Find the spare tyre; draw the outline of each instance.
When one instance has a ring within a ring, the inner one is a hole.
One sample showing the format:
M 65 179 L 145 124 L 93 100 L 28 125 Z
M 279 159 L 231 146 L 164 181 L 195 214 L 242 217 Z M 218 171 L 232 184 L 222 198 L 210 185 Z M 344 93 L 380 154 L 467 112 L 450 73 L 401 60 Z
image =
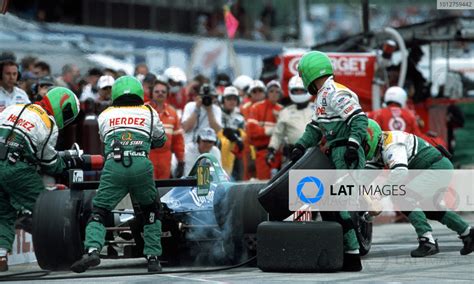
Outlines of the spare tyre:
M 258 199 L 264 208 L 269 214 L 270 220 L 281 221 L 285 219 L 293 213 L 293 212 L 289 210 L 289 199 L 288 195 L 289 179 L 289 169 L 333 169 L 334 166 L 327 156 L 320 151 L 319 147 L 313 147 L 306 150 L 306 153 L 298 161 L 289 163 L 278 172 L 276 176 L 271 179 L 263 189 L 261 189 L 258 195 Z
M 80 191 L 60 190 L 42 192 L 36 202 L 33 214 L 33 232 L 32 236 L 35 253 L 39 265 L 42 269 L 49 270 L 69 270 L 71 264 L 82 256 L 83 252 L 83 247 L 81 235 L 81 230 L 84 230 L 81 225 L 81 218 L 82 204 L 84 197 L 84 192 Z

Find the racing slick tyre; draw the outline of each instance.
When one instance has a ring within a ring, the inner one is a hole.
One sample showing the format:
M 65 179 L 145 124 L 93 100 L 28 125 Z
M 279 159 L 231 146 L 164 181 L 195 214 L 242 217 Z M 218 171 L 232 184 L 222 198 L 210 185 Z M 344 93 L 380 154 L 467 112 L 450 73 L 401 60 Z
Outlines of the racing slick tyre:
M 262 222 L 268 220 L 268 215 L 259 202 L 257 198 L 258 194 L 264 183 L 243 183 L 232 185 L 226 190 L 216 191 L 214 199 L 214 211 L 217 222 L 222 231 L 223 247 L 227 259 L 232 263 L 238 263 L 256 254 L 256 234 L 258 225 Z
M 343 237 L 342 226 L 335 222 L 289 222 L 271 221 L 262 223 L 258 226 L 257 237 L 258 241 L 257 246 L 257 267 L 266 272 L 328 272 L 337 271 L 342 268 L 344 255 L 343 248 Z
M 81 257 L 83 253 L 83 247 L 81 235 L 83 235 L 84 228 L 81 224 L 82 205 L 84 200 L 84 191 L 57 190 L 55 191 L 46 191 L 41 193 L 35 205 L 33 216 L 33 232 L 32 236 L 35 253 L 39 265 L 42 269 L 51 270 L 69 270 L 72 263 Z M 91 193 L 87 193 L 87 198 L 91 198 Z
M 319 147 L 313 147 L 306 150 L 306 153 L 298 161 L 289 163 L 284 167 L 268 182 L 266 186 L 261 189 L 258 195 L 258 199 L 264 208 L 269 214 L 270 220 L 280 221 L 285 219 L 293 213 L 288 209 L 289 205 L 288 189 L 289 185 L 289 169 L 330 169 L 334 168 L 333 164 L 325 154 L 320 151 Z
M 359 251 L 361 256 L 367 255 L 370 250 L 371 246 L 372 238 L 372 234 L 373 224 L 366 221 L 360 217 L 366 212 L 350 212 L 351 216 L 354 226 L 357 238 L 360 246 Z

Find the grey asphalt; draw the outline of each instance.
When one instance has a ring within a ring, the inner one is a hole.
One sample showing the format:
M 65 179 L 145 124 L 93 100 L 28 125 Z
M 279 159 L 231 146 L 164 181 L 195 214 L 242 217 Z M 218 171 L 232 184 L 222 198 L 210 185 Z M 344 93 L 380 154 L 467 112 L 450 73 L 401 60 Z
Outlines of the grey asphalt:
M 363 271 L 355 273 L 340 272 L 336 273 L 265 273 L 254 267 L 244 267 L 218 272 L 192 273 L 174 273 L 170 271 L 186 269 L 208 269 L 212 267 L 188 267 L 164 268 L 171 274 L 161 274 L 137 276 L 111 276 L 97 279 L 94 275 L 101 274 L 113 275 L 127 273 L 141 273 L 146 271 L 145 259 L 119 260 L 104 260 L 98 268 L 92 269 L 82 274 L 76 274 L 68 272 L 55 272 L 43 277 L 42 280 L 34 279 L 28 280 L 24 279 L 21 283 L 164 283 L 198 283 L 202 282 L 215 283 L 312 283 L 322 281 L 351 282 L 355 281 L 370 282 L 428 282 L 432 283 L 447 282 L 474 282 L 474 253 L 467 256 L 460 256 L 459 251 L 462 245 L 456 234 L 437 222 L 431 222 L 434 230 L 433 236 L 438 239 L 441 252 L 436 255 L 424 258 L 411 258 L 408 253 L 417 246 L 416 236 L 413 229 L 409 224 L 405 223 L 378 225 L 374 228 L 373 245 L 369 254 L 363 258 Z M 1 277 L 9 274 L 39 271 L 39 267 L 35 264 L 12 266 L 9 272 L 0 274 L 0 281 L 9 280 Z M 51 277 L 74 277 L 77 276 L 91 278 L 52 280 Z M 474 214 L 464 216 L 474 226 Z

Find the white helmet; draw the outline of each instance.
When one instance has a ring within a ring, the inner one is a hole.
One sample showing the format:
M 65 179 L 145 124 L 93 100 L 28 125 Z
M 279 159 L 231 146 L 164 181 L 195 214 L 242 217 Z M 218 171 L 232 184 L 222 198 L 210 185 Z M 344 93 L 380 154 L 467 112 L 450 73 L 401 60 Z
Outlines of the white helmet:
M 298 94 L 292 95 L 292 90 L 298 89 L 302 89 L 306 90 L 304 86 L 303 81 L 298 75 L 295 75 L 289 80 L 288 85 L 289 94 L 291 101 L 297 104 L 301 103 L 305 103 L 311 99 L 311 95 L 307 92 L 304 94 Z
M 239 89 L 243 91 L 246 91 L 246 87 L 247 89 L 252 81 L 253 81 L 251 77 L 244 75 L 240 75 L 233 81 L 232 85 Z
M 261 80 L 252 80 L 249 85 L 248 88 L 248 93 L 249 93 L 254 89 L 258 88 L 264 90 L 262 91 L 266 92 L 266 88 L 264 84 Z
M 407 95 L 406 91 L 403 88 L 396 86 L 387 89 L 384 95 L 384 103 L 386 104 L 390 102 L 398 103 L 401 107 L 406 107 Z
M 168 67 L 164 72 L 164 77 L 165 75 L 168 79 L 169 80 L 180 83 L 183 85 L 186 84 L 187 78 L 183 70 L 178 67 Z

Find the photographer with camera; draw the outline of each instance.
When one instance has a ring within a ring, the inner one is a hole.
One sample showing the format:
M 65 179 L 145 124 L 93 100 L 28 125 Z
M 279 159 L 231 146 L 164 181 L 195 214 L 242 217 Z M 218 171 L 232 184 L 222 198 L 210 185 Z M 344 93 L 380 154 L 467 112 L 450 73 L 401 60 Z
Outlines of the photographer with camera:
M 194 102 L 190 102 L 185 105 L 182 118 L 182 126 L 185 132 L 185 144 L 197 141 L 197 135 L 200 130 L 207 127 L 212 128 L 215 132 L 219 132 L 222 127 L 222 110 L 213 102 L 217 101 L 217 94 L 214 88 L 208 84 L 203 84 L 200 89 L 199 96 L 196 97 Z

